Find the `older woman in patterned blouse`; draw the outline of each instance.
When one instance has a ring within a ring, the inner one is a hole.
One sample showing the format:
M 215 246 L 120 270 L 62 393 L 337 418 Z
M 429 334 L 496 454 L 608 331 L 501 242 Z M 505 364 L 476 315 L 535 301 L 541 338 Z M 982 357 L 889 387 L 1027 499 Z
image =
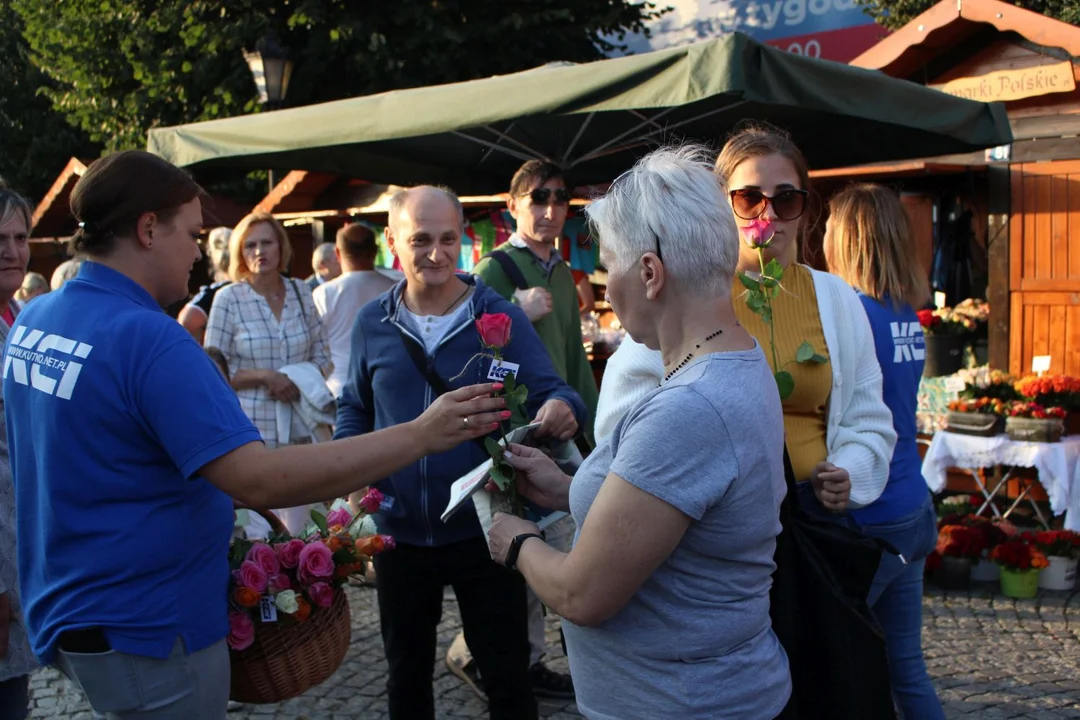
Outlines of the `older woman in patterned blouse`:
M 258 429 L 268 447 L 312 442 L 312 433 L 296 412 L 288 413 L 292 422 L 282 422 L 278 403 L 295 403 L 300 397 L 300 390 L 281 369 L 310 362 L 325 377 L 332 367 L 327 340 L 309 287 L 303 282 L 283 276 L 292 256 L 289 239 L 281 225 L 269 214 L 257 212 L 244 217 L 234 230 L 229 241 L 229 273 L 233 283 L 216 293 L 208 319 L 204 346 L 222 351 L 232 374 L 230 380 L 239 397 L 242 408 Z M 293 508 L 277 512 L 292 532 L 302 530 L 308 514 L 306 508 Z
M 30 673 L 38 666 L 27 639 L 25 629 L 19 620 L 20 606 L 18 587 L 16 547 L 16 513 L 14 489 L 8 450 L 2 390 L 0 390 L 0 718 L 19 720 L 27 717 L 29 712 L 28 682 Z M 30 203 L 0 182 L 0 319 L 0 347 L 5 341 L 20 307 L 12 298 L 22 284 L 29 260 L 30 250 L 28 242 L 32 212 Z

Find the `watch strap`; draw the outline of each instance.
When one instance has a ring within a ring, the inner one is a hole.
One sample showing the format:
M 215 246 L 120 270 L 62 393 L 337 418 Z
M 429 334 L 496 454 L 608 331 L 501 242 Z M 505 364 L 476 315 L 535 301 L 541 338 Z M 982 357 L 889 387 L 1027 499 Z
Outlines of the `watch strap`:
M 544 539 L 542 535 L 537 533 L 524 533 L 516 536 L 512 539 L 507 555 L 505 566 L 512 570 L 516 570 L 517 562 L 521 547 L 526 539 L 533 538 Z

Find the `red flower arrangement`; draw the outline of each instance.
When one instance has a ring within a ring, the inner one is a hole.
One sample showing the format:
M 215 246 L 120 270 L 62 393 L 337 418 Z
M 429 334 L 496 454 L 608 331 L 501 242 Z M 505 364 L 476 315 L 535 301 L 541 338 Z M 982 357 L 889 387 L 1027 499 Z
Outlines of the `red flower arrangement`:
M 946 525 L 939 530 L 936 552 L 943 557 L 963 557 L 975 559 L 979 558 L 987 545 L 987 536 L 982 530 L 964 525 Z
M 311 514 L 316 529 L 301 539 L 285 533 L 274 533 L 265 541 L 234 540 L 228 559 L 232 572 L 228 588 L 230 632 L 227 637 L 228 647 L 238 651 L 252 646 L 259 622 L 304 622 L 312 613 L 332 606 L 335 589 L 344 584 L 349 576 L 363 571 L 366 562 L 375 554 L 395 547 L 391 536 L 371 535 L 355 539 L 350 531 L 363 516 L 352 517 L 347 509 L 341 508 L 324 515 L 313 510 Z M 384 497 L 378 490 L 370 489 L 360 504 L 367 512 L 377 511 Z
M 1025 539 L 1033 543 L 1038 550 L 1048 556 L 1053 556 L 1071 558 L 1077 557 L 1080 553 L 1080 533 L 1065 530 L 1057 531 L 1044 531 L 1032 533 L 1025 533 Z
M 1038 549 L 1023 539 L 1009 541 L 995 547 L 990 554 L 990 559 L 1004 569 L 1016 572 L 1032 570 L 1040 570 L 1048 567 L 1049 563 L 1045 555 Z
M 1064 419 L 1067 413 L 1062 407 L 1048 407 L 1032 402 L 1016 402 L 1009 406 L 1007 412 L 1009 417 L 1013 417 L 1037 419 Z

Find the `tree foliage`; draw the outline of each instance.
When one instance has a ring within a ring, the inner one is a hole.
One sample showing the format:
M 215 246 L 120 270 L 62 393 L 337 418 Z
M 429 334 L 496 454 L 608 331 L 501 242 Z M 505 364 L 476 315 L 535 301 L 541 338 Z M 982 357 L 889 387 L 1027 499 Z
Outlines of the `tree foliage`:
M 0 140 L 0 176 L 19 192 L 31 198 L 40 199 L 70 156 L 95 157 L 99 152 L 86 135 L 68 123 L 63 115 L 53 110 L 49 99 L 38 92 L 48 81 L 30 60 L 28 47 L 23 37 L 20 19 L 7 3 L 0 3 Z
M 938 0 L 857 0 L 867 14 L 879 24 L 893 30 L 901 28 L 920 14 L 937 4 Z M 1080 0 L 1013 0 L 1011 4 L 1029 10 L 1072 24 L 1080 24 Z
M 622 33 L 644 30 L 644 22 L 663 13 L 652 4 L 623 0 L 521 0 L 509 4 L 499 0 L 393 0 L 389 2 L 359 2 L 352 0 L 29 0 L 12 0 L 25 26 L 24 34 L 36 64 L 51 82 L 42 89 L 56 110 L 109 150 L 144 147 L 149 128 L 255 112 L 259 109 L 254 84 L 241 52 L 272 32 L 296 63 L 285 105 L 296 106 L 395 89 L 463 80 L 517 71 L 556 60 L 579 62 L 596 59 L 615 46 Z

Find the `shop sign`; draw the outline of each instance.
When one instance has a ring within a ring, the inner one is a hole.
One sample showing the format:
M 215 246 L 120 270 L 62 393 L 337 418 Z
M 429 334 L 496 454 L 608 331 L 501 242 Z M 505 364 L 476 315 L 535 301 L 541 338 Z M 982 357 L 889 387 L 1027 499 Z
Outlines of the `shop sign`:
M 982 102 L 1009 101 L 1055 93 L 1073 91 L 1076 87 L 1073 70 L 1073 65 L 1069 60 L 1058 63 L 1015 70 L 998 71 L 975 77 L 961 78 L 943 84 L 930 86 L 952 95 Z

